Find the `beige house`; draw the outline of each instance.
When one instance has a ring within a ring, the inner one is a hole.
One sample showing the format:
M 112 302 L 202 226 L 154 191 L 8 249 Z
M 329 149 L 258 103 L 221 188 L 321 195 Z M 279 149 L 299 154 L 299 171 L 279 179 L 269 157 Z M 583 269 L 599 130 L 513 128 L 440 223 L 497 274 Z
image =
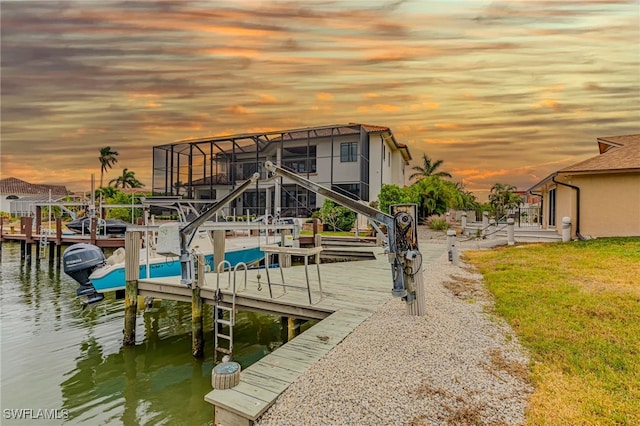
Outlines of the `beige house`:
M 640 134 L 597 138 L 599 155 L 557 171 L 531 187 L 528 192 L 542 197 L 542 227 L 556 229 L 558 233 L 562 232 L 563 218 L 570 217 L 572 238 L 627 236 L 640 236 Z

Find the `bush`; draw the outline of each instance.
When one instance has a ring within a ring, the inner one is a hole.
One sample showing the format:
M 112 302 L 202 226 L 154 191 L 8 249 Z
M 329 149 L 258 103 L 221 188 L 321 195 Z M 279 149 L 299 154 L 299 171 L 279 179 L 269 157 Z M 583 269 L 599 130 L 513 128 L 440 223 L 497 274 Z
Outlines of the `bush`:
M 325 199 L 322 207 L 320 211 L 321 220 L 330 230 L 335 231 L 341 230 L 342 231 L 349 231 L 352 229 L 356 219 L 355 213 L 345 207 L 339 205 L 328 199 Z
M 445 219 L 434 219 L 429 222 L 429 225 L 430 229 L 437 230 L 447 230 L 449 227 L 449 225 Z

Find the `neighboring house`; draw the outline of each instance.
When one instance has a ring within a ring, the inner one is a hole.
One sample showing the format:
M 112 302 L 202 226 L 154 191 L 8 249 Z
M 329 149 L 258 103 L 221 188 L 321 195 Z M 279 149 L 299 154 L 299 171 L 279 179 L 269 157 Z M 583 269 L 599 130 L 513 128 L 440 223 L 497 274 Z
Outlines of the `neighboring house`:
M 556 229 L 558 233 L 562 232 L 562 217 L 570 217 L 572 225 L 572 237 L 585 237 L 640 236 L 640 134 L 630 135 L 598 138 L 599 155 L 555 172 L 530 188 L 528 192 L 542 196 L 543 227 Z
M 405 167 L 411 159 L 408 146 L 398 143 L 389 127 L 352 123 L 344 125 L 332 125 L 289 130 L 243 134 L 194 140 L 187 140 L 153 147 L 153 192 L 155 196 L 181 195 L 191 199 L 220 199 L 257 171 L 265 179 L 264 162 L 269 160 L 291 170 L 312 181 L 366 202 L 375 201 L 383 184 L 395 184 L 403 187 L 405 180 Z M 226 214 L 232 214 L 234 209 L 239 216 L 248 210 L 252 215 L 270 212 L 280 213 L 284 216 L 308 216 L 312 210 L 322 206 L 324 198 L 283 179 L 267 182 L 260 182 L 230 206 Z
M 9 213 L 13 216 L 28 216 L 35 213 L 35 204 L 49 201 L 51 195 L 52 201 L 57 201 L 67 196 L 68 192 L 64 185 L 32 184 L 13 177 L 8 178 L 0 179 L 0 211 Z

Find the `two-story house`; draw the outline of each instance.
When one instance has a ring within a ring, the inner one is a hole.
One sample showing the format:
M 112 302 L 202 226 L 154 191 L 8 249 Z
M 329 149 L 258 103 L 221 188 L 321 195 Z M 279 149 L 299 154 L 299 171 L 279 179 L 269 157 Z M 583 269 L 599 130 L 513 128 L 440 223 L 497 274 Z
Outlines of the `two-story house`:
M 263 167 L 265 161 L 269 160 L 291 170 L 312 181 L 366 202 L 375 201 L 383 184 L 395 184 L 403 187 L 405 180 L 405 167 L 412 158 L 407 146 L 398 142 L 388 127 L 352 123 L 344 125 L 334 125 L 234 135 L 193 140 L 186 140 L 153 147 L 153 195 L 181 195 L 186 198 L 197 199 L 220 199 L 255 172 L 259 172 L 262 178 L 266 177 Z M 261 215 L 265 213 L 279 213 L 283 216 L 308 216 L 312 210 L 321 207 L 323 198 L 279 177 L 275 181 L 259 182 L 228 207 L 226 214 L 241 214 Z

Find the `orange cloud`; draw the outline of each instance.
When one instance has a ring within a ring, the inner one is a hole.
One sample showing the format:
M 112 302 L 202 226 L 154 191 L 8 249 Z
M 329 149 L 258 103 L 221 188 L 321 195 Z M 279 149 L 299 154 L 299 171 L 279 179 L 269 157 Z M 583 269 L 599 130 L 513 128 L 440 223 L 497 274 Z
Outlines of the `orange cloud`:
M 229 106 L 224 108 L 225 111 L 235 115 L 245 115 L 249 113 L 249 111 L 244 107 L 240 105 L 232 105 L 234 106 Z
M 254 49 L 238 48 L 232 48 L 221 47 L 217 48 L 211 48 L 206 50 L 207 53 L 211 55 L 234 56 L 256 57 L 260 55 L 260 51 Z
M 320 92 L 322 93 L 316 93 L 315 97 L 316 97 L 317 100 L 324 101 L 332 101 L 334 98 L 333 94 L 324 92 Z
M 277 98 L 275 96 L 268 94 L 260 94 L 259 97 L 260 103 L 265 104 L 272 104 L 277 102 Z
M 461 127 L 456 123 L 437 123 L 434 125 L 436 128 L 443 129 L 448 129 L 452 130 L 454 129 L 458 129 Z
M 365 113 L 369 113 L 373 111 L 396 112 L 402 109 L 398 106 L 390 104 L 375 104 L 370 106 L 359 106 L 357 109 L 358 112 Z
M 428 144 L 448 145 L 452 145 L 461 141 L 458 139 L 446 139 L 440 138 L 436 139 L 432 138 L 427 138 L 422 140 Z
M 534 105 L 537 108 L 546 108 L 554 110 L 556 110 L 560 109 L 560 104 L 556 101 L 552 99 L 544 99 Z
M 440 105 L 438 102 L 423 102 L 425 103 L 415 104 L 411 104 L 409 107 L 410 110 L 415 111 L 425 109 L 438 109 Z

